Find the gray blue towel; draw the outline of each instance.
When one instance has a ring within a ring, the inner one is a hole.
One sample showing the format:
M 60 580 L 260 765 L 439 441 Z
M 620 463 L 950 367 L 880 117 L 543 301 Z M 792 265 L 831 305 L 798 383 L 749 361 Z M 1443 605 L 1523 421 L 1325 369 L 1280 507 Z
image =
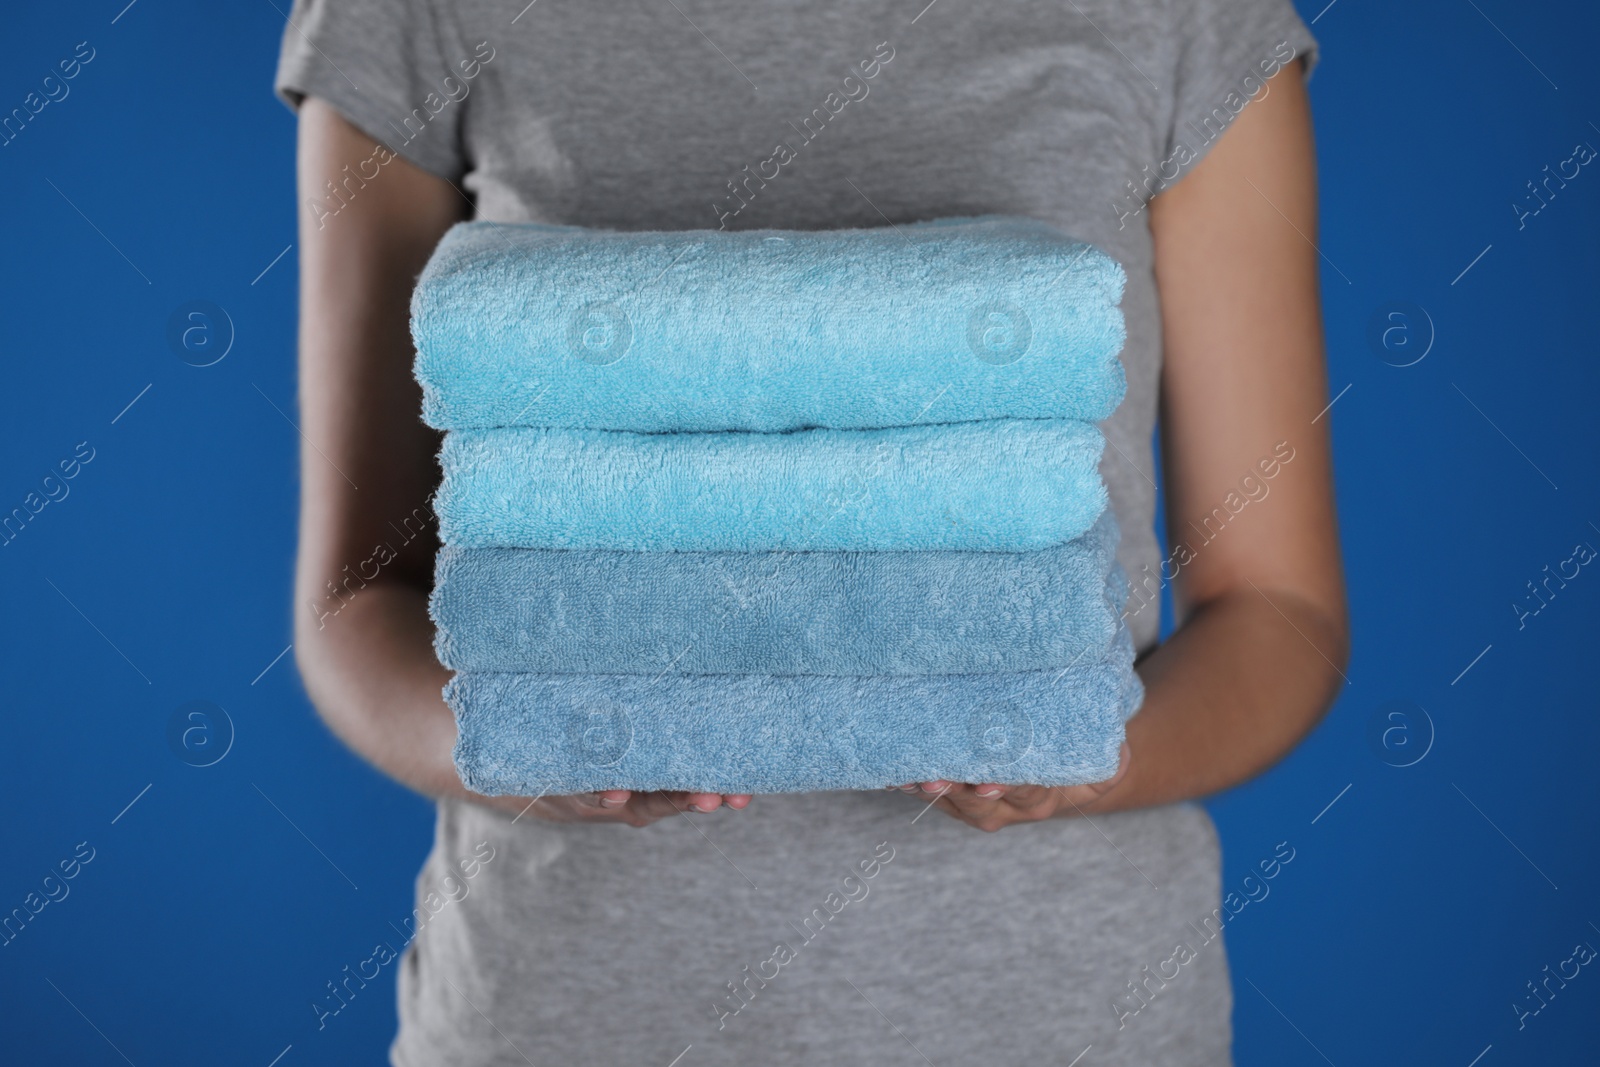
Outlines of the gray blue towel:
M 1059 546 L 1031 552 L 642 552 L 445 547 L 439 554 L 430 608 L 437 625 L 435 648 L 443 665 L 457 671 L 624 674 L 740 674 L 901 675 L 1009 672 L 1065 667 L 1110 645 L 1126 595 L 1126 578 L 1113 566 L 1119 531 L 1108 511 L 1082 536 Z
M 444 480 L 434 503 L 443 542 L 460 546 L 683 551 L 850 550 L 936 549 L 1022 551 L 1061 544 L 1087 531 L 1108 502 L 1097 468 L 1104 440 L 1095 426 L 1071 420 L 999 420 L 875 430 L 805 430 L 788 433 L 641 433 L 527 428 L 451 432 L 441 451 Z
M 1125 721 L 1143 699 L 1127 628 L 1123 626 L 1106 658 L 1057 671 L 927 676 L 606 675 L 458 674 L 444 692 L 457 717 L 456 766 L 467 788 L 485 795 L 560 795 L 616 788 L 751 793 L 874 788 L 926 780 L 1073 785 L 1107 780 L 1117 768 Z
M 463 223 L 449 231 L 425 269 L 413 296 L 412 323 L 426 421 L 443 430 L 519 425 L 642 431 L 787 430 L 816 426 L 861 429 L 999 418 L 1106 419 L 1123 396 L 1123 269 L 1109 256 L 1034 219 L 990 216 L 860 230 L 612 232 L 560 226 Z

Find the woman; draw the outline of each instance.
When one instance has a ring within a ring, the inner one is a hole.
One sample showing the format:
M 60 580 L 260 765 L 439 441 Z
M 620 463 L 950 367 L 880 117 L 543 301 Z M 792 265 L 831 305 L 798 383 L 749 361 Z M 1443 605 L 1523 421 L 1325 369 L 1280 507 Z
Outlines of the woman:
M 1314 160 L 1303 80 L 1315 43 L 1285 0 L 1166 0 L 1004 5 L 654 0 L 617 7 L 480 0 L 301 0 L 286 31 L 277 87 L 300 110 L 301 400 L 306 441 L 295 648 L 310 694 L 333 730 L 378 767 L 439 801 L 436 846 L 418 880 L 418 899 L 438 905 L 441 881 L 475 855 L 470 895 L 429 917 L 402 963 L 396 1064 L 1070 1063 L 1163 1065 L 1230 1063 L 1230 982 L 1217 923 L 1220 859 L 1214 828 L 1194 798 L 1237 784 L 1279 760 L 1317 721 L 1339 686 L 1348 643 L 1331 487 L 1317 282 Z M 450 764 L 454 732 L 426 609 L 434 543 L 417 535 L 355 593 L 330 602 L 328 587 L 427 504 L 439 440 L 421 424 L 406 311 L 413 282 L 440 235 L 457 220 L 540 221 L 623 229 L 858 227 L 979 213 L 1030 214 L 1105 249 L 1127 268 L 1127 399 L 1108 423 L 1103 471 L 1124 536 L 1119 556 L 1137 588 L 1128 612 L 1148 693 L 1112 782 L 1061 790 L 936 781 L 889 792 L 740 797 L 629 794 L 487 799 L 467 793 Z M 1155 540 L 1152 429 L 1159 409 L 1170 552 Z M 1158 647 L 1159 590 L 1173 583 L 1179 628 Z

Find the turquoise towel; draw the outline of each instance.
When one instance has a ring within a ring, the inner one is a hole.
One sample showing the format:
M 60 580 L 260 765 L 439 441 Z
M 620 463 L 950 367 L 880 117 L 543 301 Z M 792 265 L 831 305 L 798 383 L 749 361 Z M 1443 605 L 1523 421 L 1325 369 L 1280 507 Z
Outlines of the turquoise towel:
M 1132 669 L 1132 644 L 1124 625 L 1106 658 L 1062 670 L 932 676 L 788 676 L 459 674 L 444 691 L 457 719 L 456 767 L 468 789 L 487 795 L 560 795 L 616 788 L 751 793 L 875 788 L 925 780 L 1071 785 L 1106 780 L 1116 771 L 1126 720 L 1142 701 L 1143 689 Z
M 994 421 L 874 430 L 808 430 L 782 434 L 729 433 L 639 434 L 622 432 L 520 428 L 448 433 L 440 456 L 445 478 L 434 502 L 443 541 L 458 546 L 699 551 L 951 549 L 1019 551 L 1058 545 L 1084 533 L 1106 507 L 1107 497 L 1097 467 L 1104 440 L 1094 425 L 1066 420 Z
M 426 421 L 441 429 L 474 429 L 518 425 L 664 432 L 725 430 L 780 431 L 807 427 L 868 428 L 1000 418 L 1106 419 L 1123 396 L 1123 269 L 1104 253 L 1032 219 L 986 215 L 864 230 L 613 232 L 531 224 L 462 223 L 443 238 L 413 294 L 412 323 Z
M 610 674 L 747 674 L 898 675 L 1004 672 L 1064 667 L 1110 644 L 1127 583 L 1114 562 L 1118 531 L 1109 510 L 1084 535 L 1062 545 L 1031 552 L 646 552 L 444 547 L 438 557 L 431 609 L 437 628 L 435 647 L 441 662 L 451 670 Z

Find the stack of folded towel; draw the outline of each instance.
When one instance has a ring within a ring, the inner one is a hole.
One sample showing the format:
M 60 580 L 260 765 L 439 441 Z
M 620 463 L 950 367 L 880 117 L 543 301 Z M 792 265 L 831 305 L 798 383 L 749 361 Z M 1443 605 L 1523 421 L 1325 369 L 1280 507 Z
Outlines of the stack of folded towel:
M 989 215 L 873 230 L 619 233 L 558 226 L 467 223 L 450 230 L 423 274 L 412 304 L 426 421 L 446 431 L 437 509 L 443 543 L 432 604 L 440 660 L 457 674 L 444 691 L 460 727 L 455 759 L 465 784 L 482 794 L 562 794 L 615 788 L 746 793 L 869 788 L 934 779 L 1062 785 L 1105 780 L 1116 770 L 1125 721 L 1143 698 L 1122 613 L 1129 590 L 1114 557 L 1118 534 L 1097 469 L 1104 441 L 1096 426 L 1122 399 L 1122 268 L 1102 253 L 1031 220 Z

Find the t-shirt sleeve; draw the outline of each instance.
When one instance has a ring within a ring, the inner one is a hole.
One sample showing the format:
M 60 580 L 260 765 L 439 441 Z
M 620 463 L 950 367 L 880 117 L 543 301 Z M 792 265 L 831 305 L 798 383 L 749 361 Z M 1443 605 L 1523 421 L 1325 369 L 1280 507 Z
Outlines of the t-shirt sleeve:
M 1171 110 L 1163 158 L 1183 173 L 1210 149 L 1230 122 L 1252 101 L 1268 91 L 1265 82 L 1284 67 L 1295 68 L 1302 59 L 1306 78 L 1317 61 L 1318 43 L 1289 0 L 1172 0 L 1172 18 L 1178 41 Z
M 481 57 L 455 39 L 453 29 L 428 0 L 396 0 L 377 4 L 369 0 L 295 0 L 283 34 L 275 82 L 276 93 L 293 109 L 309 95 L 322 99 L 363 132 L 423 169 L 454 182 L 469 168 L 461 133 L 469 71 L 474 72 Z

